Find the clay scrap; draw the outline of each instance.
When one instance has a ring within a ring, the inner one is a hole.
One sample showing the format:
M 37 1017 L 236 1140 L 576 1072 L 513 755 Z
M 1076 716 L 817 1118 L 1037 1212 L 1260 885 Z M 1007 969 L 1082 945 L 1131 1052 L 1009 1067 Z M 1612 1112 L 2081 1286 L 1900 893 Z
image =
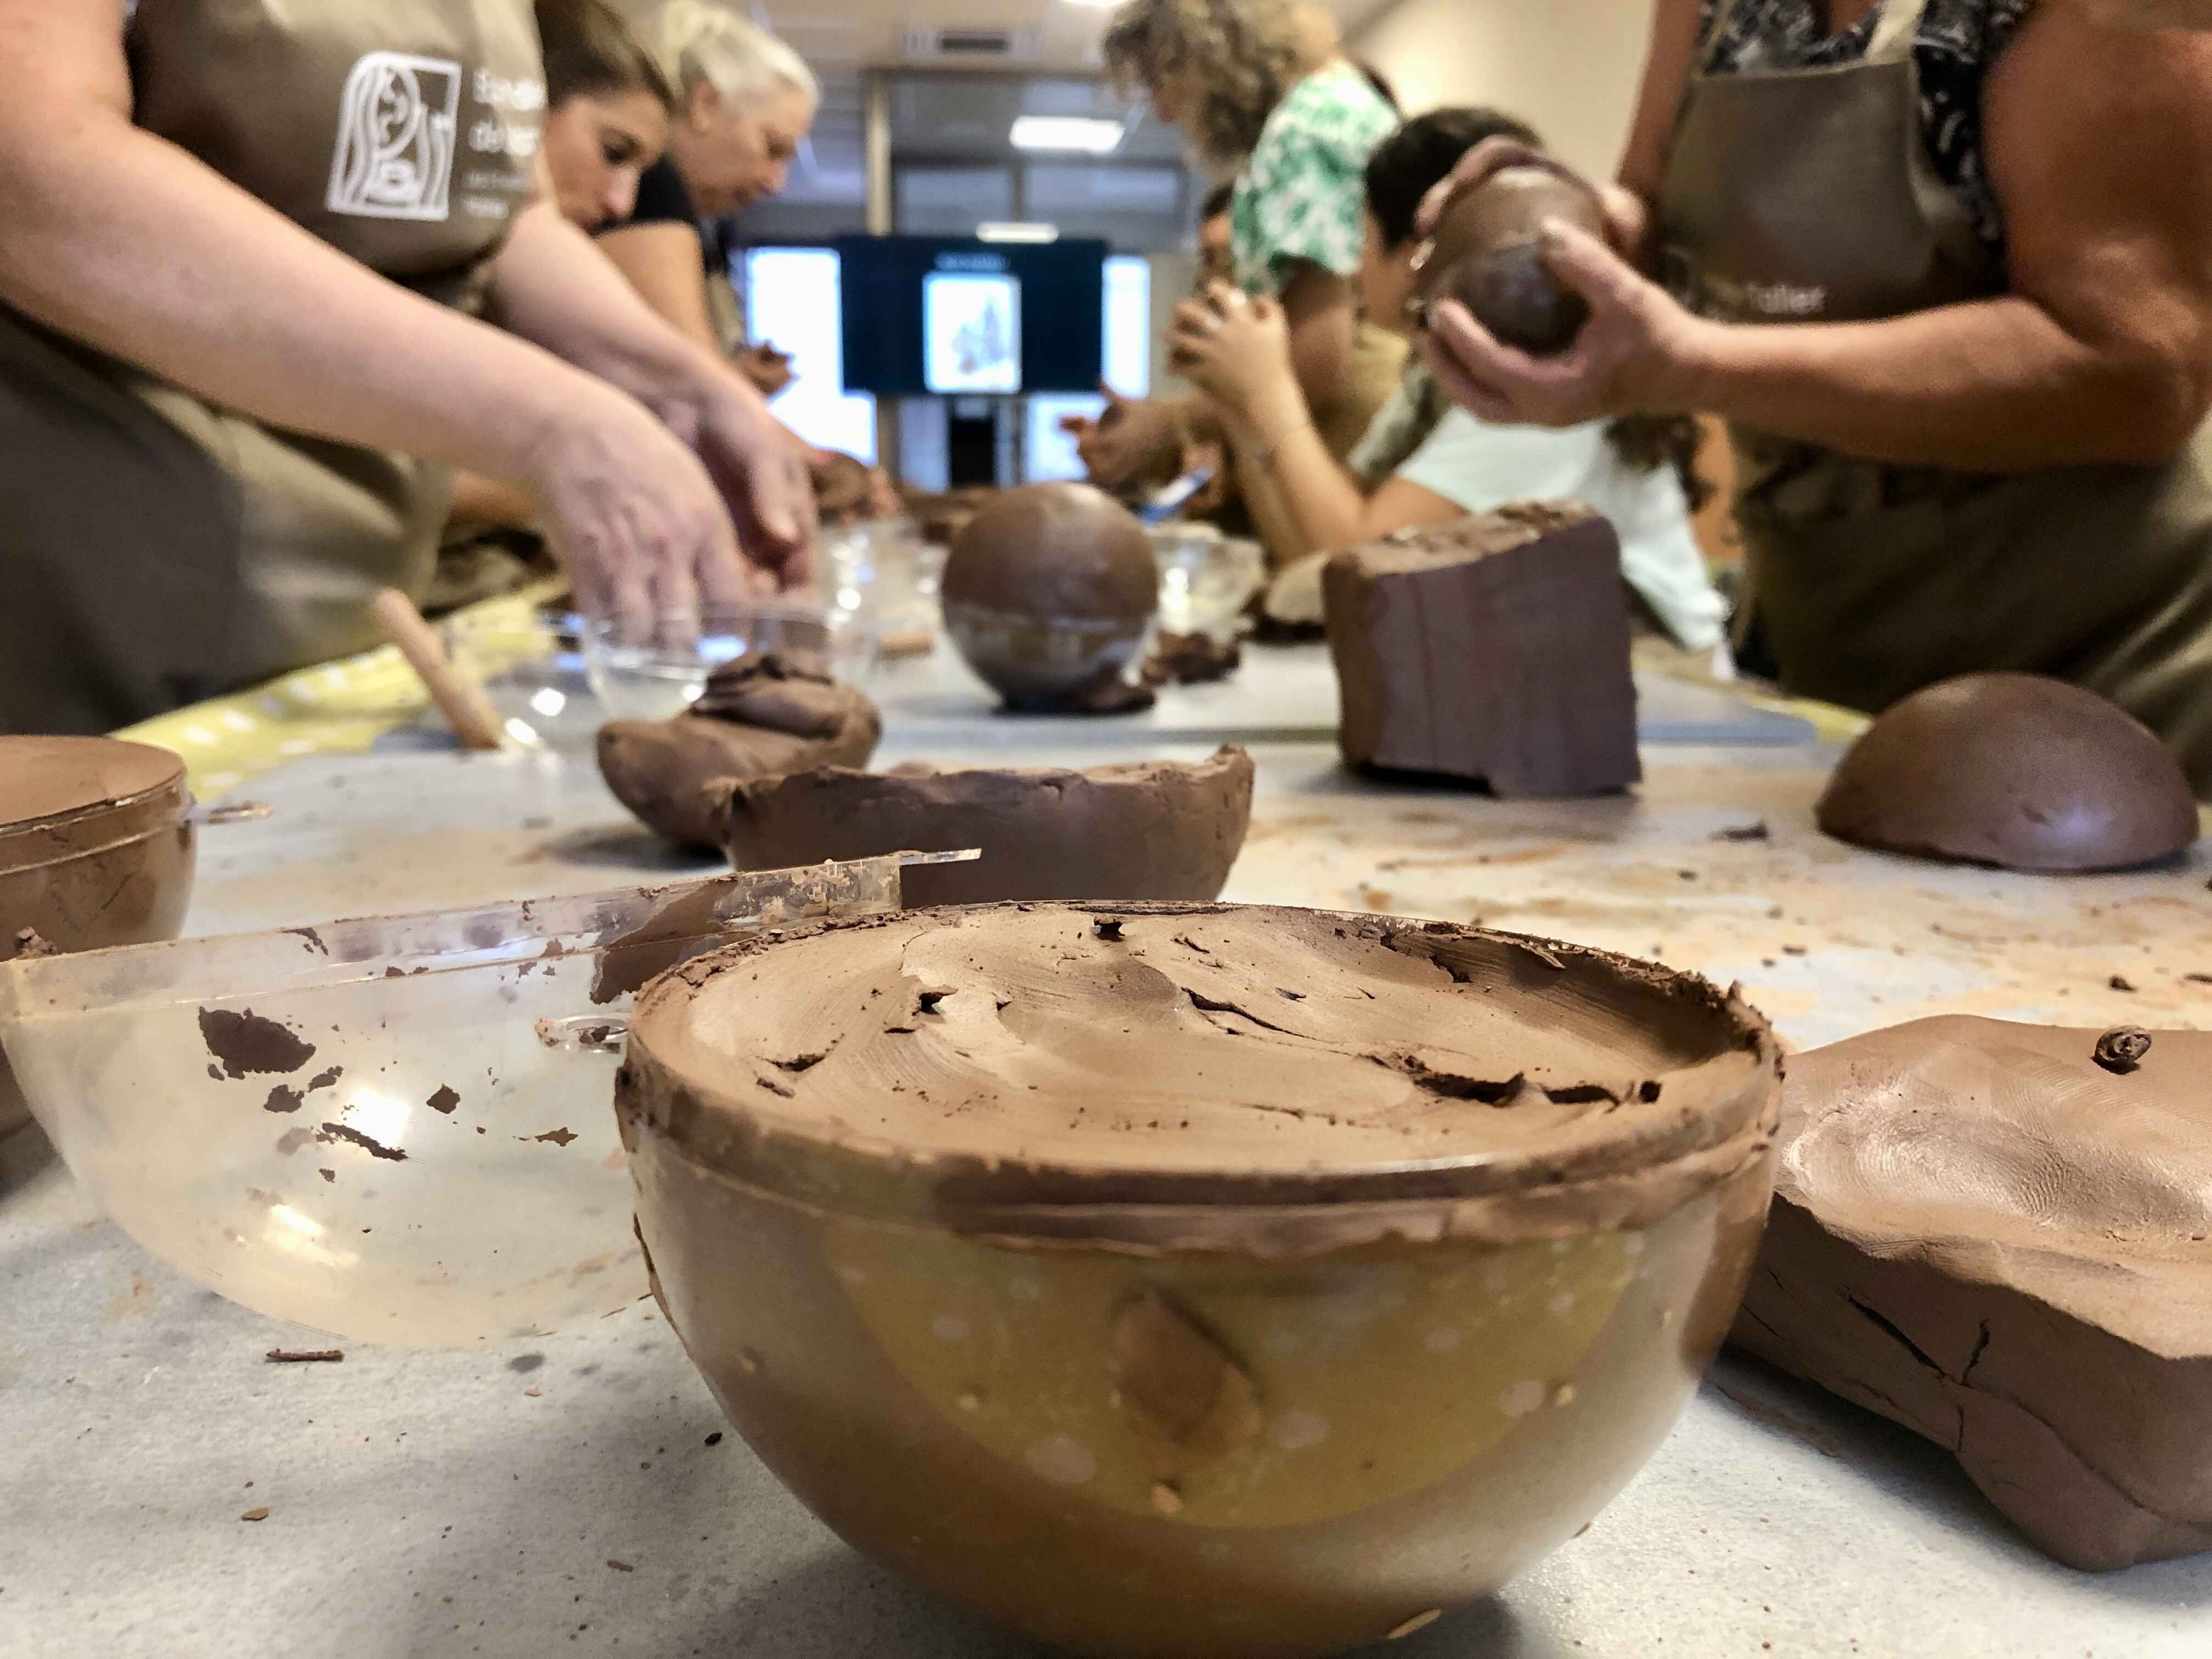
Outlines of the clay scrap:
M 2126 868 L 2166 858 L 2193 844 L 2198 835 L 2197 804 L 2180 765 L 2151 731 L 2127 713 L 2087 690 L 2045 677 L 2016 673 L 1960 676 L 1916 692 L 1884 713 L 1844 755 L 1817 807 L 1819 827 L 1836 838 L 1885 851 L 2033 872 L 2085 872 Z
M 1950 1449 L 1975 1485 L 2041 1548 L 2069 1566 L 2098 1571 L 2212 1548 L 2212 1032 L 2065 1030 L 1949 1017 L 1914 1023 L 1791 1058 L 1788 1067 L 1777 1192 L 1758 1269 L 1731 1338 L 1737 1345 Z
M 690 709 L 666 721 L 611 721 L 598 734 L 598 757 L 605 780 L 621 803 L 649 827 L 680 844 L 712 847 L 718 841 L 718 826 L 707 796 L 708 786 L 721 779 L 764 779 L 817 766 L 865 766 L 882 733 L 881 714 L 864 693 L 836 679 L 822 659 L 802 653 L 767 653 L 742 659 L 716 672 Z
M 1213 899 L 1221 891 L 1249 829 L 1255 766 L 1243 749 L 1225 746 L 1206 762 L 1121 763 L 1082 771 L 1018 769 L 952 770 L 910 764 L 881 775 L 826 767 L 781 778 L 732 782 L 716 790 L 722 843 L 738 870 L 775 869 L 902 851 L 982 850 L 981 862 L 907 871 L 903 883 L 908 908 L 1017 900 Z
M 1588 508 L 1571 503 L 1521 503 L 1441 526 L 1405 532 L 1331 556 L 1322 574 L 1328 635 L 1341 689 L 1340 749 L 1349 766 L 1480 781 L 1502 797 L 1583 795 L 1622 788 L 1640 780 L 1627 603 L 1613 525 Z

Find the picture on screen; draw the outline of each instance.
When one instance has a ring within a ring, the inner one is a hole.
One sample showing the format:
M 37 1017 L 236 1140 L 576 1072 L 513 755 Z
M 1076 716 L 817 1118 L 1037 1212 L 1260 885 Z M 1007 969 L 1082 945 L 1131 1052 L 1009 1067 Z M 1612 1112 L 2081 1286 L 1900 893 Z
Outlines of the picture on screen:
M 929 392 L 938 394 L 1014 394 L 1022 392 L 1020 281 L 1009 275 L 939 272 L 930 273 L 924 281 L 924 328 L 927 351 L 926 381 Z

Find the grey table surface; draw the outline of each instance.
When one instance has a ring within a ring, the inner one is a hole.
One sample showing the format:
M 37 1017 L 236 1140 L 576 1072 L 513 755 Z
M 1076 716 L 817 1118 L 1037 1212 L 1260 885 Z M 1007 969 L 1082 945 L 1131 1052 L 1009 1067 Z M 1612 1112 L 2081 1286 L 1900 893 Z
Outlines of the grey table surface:
M 168 1270 L 102 1219 L 33 1132 L 0 1149 L 0 1653 L 22 1656 L 732 1654 L 793 1659 L 1019 1659 L 1039 1651 L 914 1592 L 845 1548 L 781 1488 L 732 1434 L 652 1304 L 556 1336 L 465 1351 L 354 1347 L 342 1364 L 270 1365 L 268 1348 L 321 1346 L 311 1334 L 246 1312 Z M 1387 1650 L 1398 1659 L 1565 1659 L 1565 1656 L 2203 1656 L 2212 1652 L 2212 1559 L 2087 1577 L 2053 1565 L 2021 1541 L 1932 1446 L 1754 1364 L 1723 1358 L 1659 1453 L 1589 1530 L 1502 1593 Z M 253 787 L 278 809 L 269 823 L 208 832 L 191 928 L 201 933 L 625 884 L 641 872 L 702 869 L 637 832 L 576 757 L 472 759 L 400 751 L 296 764 Z M 1658 859 L 1711 834 L 1692 780 L 1736 777 L 1761 811 L 1778 816 L 1825 755 L 1761 733 L 1726 747 L 1650 747 L 1644 807 L 1536 808 L 1383 791 L 1346 779 L 1311 742 L 1262 743 L 1255 839 L 1231 897 L 1345 903 L 1373 852 L 1341 827 L 1388 816 L 1432 846 L 1440 832 L 1501 848 L 1558 835 L 1645 841 Z M 892 700 L 885 758 L 1060 760 L 1071 745 L 1044 732 L 1013 744 L 977 711 L 940 727 Z M 1884 959 L 1846 950 L 1796 964 L 1821 1030 L 1883 1024 Z M 1170 707 L 1167 728 L 1085 738 L 1083 746 L 1196 753 L 1235 724 Z M 1395 908 L 1444 913 L 1441 887 L 1401 892 Z M 1680 939 L 1693 954 L 1734 947 L 1692 928 Z M 1776 860 L 1817 854 L 1779 833 Z

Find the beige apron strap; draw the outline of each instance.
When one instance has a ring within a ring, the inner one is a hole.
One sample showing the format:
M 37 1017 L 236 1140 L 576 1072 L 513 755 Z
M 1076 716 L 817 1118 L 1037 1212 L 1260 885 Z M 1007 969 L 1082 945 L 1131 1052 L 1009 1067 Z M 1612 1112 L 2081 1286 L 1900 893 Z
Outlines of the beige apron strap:
M 1925 14 L 1928 0 L 1886 0 L 1872 37 L 1865 62 L 1871 64 L 1897 62 L 1909 56 L 1916 42 L 1919 25 Z

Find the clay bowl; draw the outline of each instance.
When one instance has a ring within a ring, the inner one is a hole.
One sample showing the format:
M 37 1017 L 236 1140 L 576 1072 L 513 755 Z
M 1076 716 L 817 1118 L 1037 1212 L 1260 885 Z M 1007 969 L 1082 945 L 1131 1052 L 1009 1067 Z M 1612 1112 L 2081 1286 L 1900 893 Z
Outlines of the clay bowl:
M 1779 1062 L 1764 1021 L 1700 980 L 1589 951 L 1443 924 L 1259 907 L 1028 905 L 926 911 L 784 935 L 698 958 L 641 994 L 617 1098 L 655 1293 L 728 1416 L 769 1468 L 844 1540 L 950 1600 L 1075 1653 L 1149 1659 L 1314 1659 L 1407 1632 L 1502 1584 L 1584 1526 L 1660 1443 L 1716 1350 L 1741 1294 L 1770 1192 Z
M 1881 715 L 1840 761 L 1816 809 L 1820 828 L 1838 839 L 1908 854 L 2048 873 L 2124 869 L 2161 860 L 2187 848 L 2199 836 L 2198 808 L 2184 769 L 2151 731 L 2124 710 L 2087 690 L 2053 678 L 2017 672 L 1962 676 L 1917 691 Z
M 18 936 L 29 929 L 61 953 L 173 939 L 181 929 L 194 880 L 196 836 L 184 762 L 169 750 L 102 738 L 0 736 L 0 963 L 19 953 Z M 0 1138 L 24 1126 L 31 1116 L 4 1058 L 0 1054 Z
M 1203 763 L 1124 763 L 1085 770 L 1007 769 L 957 770 L 906 765 L 883 775 L 828 766 L 781 777 L 726 780 L 709 791 L 723 845 L 735 869 L 758 870 L 900 850 L 936 852 L 980 848 L 981 861 L 909 871 L 905 890 L 910 908 L 1005 901 L 1094 898 L 1212 900 L 1220 896 L 1249 827 L 1255 766 L 1246 750 L 1226 746 Z
M 1140 522 L 1121 505 L 1090 486 L 1056 483 L 1002 492 L 981 509 L 955 538 L 941 583 L 945 629 L 969 667 L 1018 711 L 1052 711 L 1121 676 L 1135 660 L 1158 604 L 1159 576 L 1150 542 Z

